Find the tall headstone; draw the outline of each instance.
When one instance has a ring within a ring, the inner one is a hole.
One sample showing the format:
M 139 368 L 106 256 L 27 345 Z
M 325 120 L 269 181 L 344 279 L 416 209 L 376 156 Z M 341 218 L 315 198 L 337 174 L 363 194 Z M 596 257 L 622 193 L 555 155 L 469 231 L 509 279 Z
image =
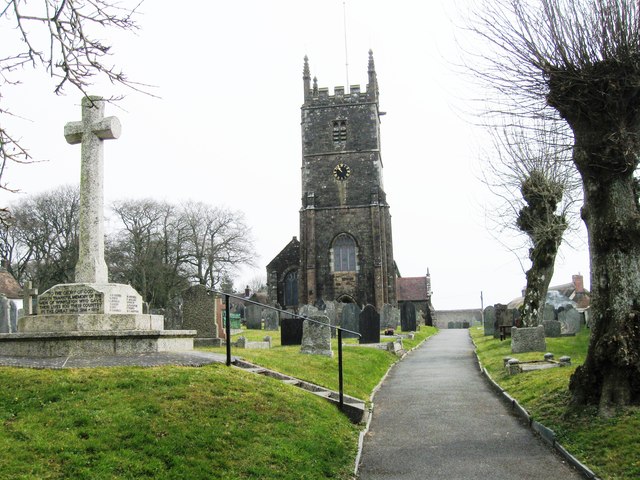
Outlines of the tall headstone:
M 251 329 L 262 330 L 262 307 L 258 305 L 250 304 L 245 307 L 245 320 L 247 329 Z
M 282 346 L 293 345 L 301 345 L 303 333 L 303 320 L 300 319 L 287 314 L 282 314 L 280 321 L 281 343 Z
M 558 315 L 558 319 L 561 324 L 561 335 L 565 335 L 570 336 L 574 335 L 579 332 L 581 324 L 582 318 L 581 314 L 574 308 L 568 305 Z
M 304 320 L 303 325 L 303 334 L 301 348 L 301 353 L 306 354 L 322 355 L 332 357 L 333 355 L 331 343 L 331 336 L 330 319 L 325 315 L 315 315 L 308 320 Z
M 279 319 L 278 312 L 274 310 L 270 309 L 263 309 L 264 326 L 265 330 L 270 331 L 277 331 L 279 328 Z
M 361 311 L 357 304 L 349 303 L 345 304 L 342 310 L 342 317 L 340 325 L 343 328 L 355 332 L 359 332 L 359 316 Z M 347 332 L 342 333 L 343 338 L 355 338 L 358 336 Z
M 543 320 L 543 326 L 545 334 L 545 337 L 550 338 L 561 337 L 561 322 L 554 320 Z
M 484 318 L 483 322 L 484 332 L 485 336 L 493 335 L 495 330 L 495 307 L 491 305 L 486 307 L 483 314 Z
M 500 338 L 500 326 L 512 326 L 512 314 L 507 309 L 507 305 L 499 304 L 495 304 L 494 307 L 495 316 L 494 331 L 493 338 Z
M 4 294 L 0 294 L 0 333 L 10 333 L 10 301 Z
M 557 320 L 556 316 L 556 312 L 554 307 L 552 304 L 546 303 L 545 302 L 543 313 L 543 321 L 549 320 L 553 321 Z
M 221 341 L 216 320 L 216 308 L 217 298 L 203 285 L 195 285 L 188 288 L 183 294 L 182 317 L 182 329 L 198 331 L 194 340 L 194 345 L 199 346 L 215 346 L 219 345 Z
M 380 316 L 376 309 L 371 305 L 366 305 L 359 315 L 359 333 L 362 335 L 359 340 L 359 343 L 380 343 Z
M 416 312 L 415 305 L 411 302 L 403 302 L 401 308 L 401 327 L 402 331 L 407 332 L 412 331 L 416 331 Z
M 382 308 L 380 313 L 380 317 L 381 329 L 396 329 L 397 325 L 395 321 L 396 319 L 393 312 L 393 306 L 389 304 L 384 304 Z

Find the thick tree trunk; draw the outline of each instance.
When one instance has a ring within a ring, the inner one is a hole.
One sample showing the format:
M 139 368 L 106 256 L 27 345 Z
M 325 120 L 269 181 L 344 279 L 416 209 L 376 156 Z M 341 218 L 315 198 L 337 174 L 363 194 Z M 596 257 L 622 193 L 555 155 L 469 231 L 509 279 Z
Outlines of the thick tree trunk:
M 621 138 L 625 132 L 609 132 L 581 136 L 574 127 L 575 138 L 574 160 L 582 175 L 585 198 L 582 214 L 588 231 L 591 265 L 591 296 L 592 328 L 589 350 L 584 365 L 578 368 L 571 379 L 570 387 L 575 404 L 598 404 L 601 413 L 606 415 L 613 407 L 637 403 L 640 399 L 640 297 L 640 213 L 633 174 L 637 161 L 637 145 L 635 141 L 626 142 Z
M 525 327 L 533 327 L 542 324 L 547 291 L 553 274 L 555 261 L 562 233 L 558 240 L 549 240 L 537 243 L 530 251 L 530 258 L 532 262 L 531 268 L 526 272 L 527 283 L 524 300 L 521 313 L 522 321 Z

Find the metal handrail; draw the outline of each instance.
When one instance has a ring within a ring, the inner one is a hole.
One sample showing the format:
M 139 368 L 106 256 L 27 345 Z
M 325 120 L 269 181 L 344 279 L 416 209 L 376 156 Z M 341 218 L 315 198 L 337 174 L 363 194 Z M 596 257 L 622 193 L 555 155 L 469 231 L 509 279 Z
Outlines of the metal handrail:
M 229 299 L 233 298 L 256 305 L 288 315 L 292 317 L 329 327 L 337 331 L 338 351 L 339 396 L 339 404 L 341 411 L 344 406 L 343 381 L 343 366 L 342 343 L 342 332 L 350 333 L 362 337 L 360 333 L 337 326 L 329 324 L 310 318 L 305 315 L 300 315 L 268 305 L 264 304 L 235 295 L 215 290 L 211 290 L 212 293 L 225 296 L 225 305 L 226 323 L 225 327 L 226 339 L 226 365 L 231 366 L 231 337 L 230 304 Z

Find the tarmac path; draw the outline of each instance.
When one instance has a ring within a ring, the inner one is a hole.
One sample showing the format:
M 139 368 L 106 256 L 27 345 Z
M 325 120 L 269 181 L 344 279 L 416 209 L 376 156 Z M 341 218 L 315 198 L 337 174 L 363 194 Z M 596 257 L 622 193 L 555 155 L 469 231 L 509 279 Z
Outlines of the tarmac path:
M 370 429 L 365 436 L 358 475 L 361 480 L 393 479 L 398 480 L 418 479 L 459 480 L 476 479 L 499 480 L 567 480 L 584 478 L 564 462 L 550 447 L 545 444 L 518 418 L 510 412 L 480 374 L 473 354 L 474 348 L 467 330 L 451 329 L 441 331 L 407 356 L 392 369 L 374 398 L 374 409 Z

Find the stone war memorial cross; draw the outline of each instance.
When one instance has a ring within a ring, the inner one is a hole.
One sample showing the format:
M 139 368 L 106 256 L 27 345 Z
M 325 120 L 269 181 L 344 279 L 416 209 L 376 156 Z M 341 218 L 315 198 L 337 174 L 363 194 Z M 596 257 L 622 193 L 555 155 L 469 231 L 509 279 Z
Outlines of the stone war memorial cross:
M 82 98 L 82 120 L 78 122 L 68 122 L 64 128 L 64 137 L 69 144 L 81 144 L 80 216 L 79 221 L 79 258 L 76 268 L 75 279 L 76 283 L 95 283 L 100 284 L 108 282 L 108 272 L 104 257 L 104 233 L 103 210 L 104 197 L 103 176 L 104 151 L 103 141 L 120 137 L 121 127 L 119 120 L 113 116 L 104 118 L 104 100 L 96 95 Z
M 54 285 L 38 297 L 36 315 L 28 308 L 37 291 L 29 286 L 25 294 L 27 302 L 26 315 L 18 319 L 17 333 L 0 334 L 0 355 L 43 357 L 142 354 L 140 353 L 187 351 L 193 350 L 193 339 L 198 333 L 194 330 L 165 330 L 163 316 L 143 313 L 141 295 L 131 285 L 109 283 L 107 267 L 104 256 L 104 234 L 103 211 L 104 205 L 103 140 L 119 138 L 121 129 L 120 123 L 116 117 L 104 117 L 104 101 L 101 97 L 91 96 L 82 99 L 82 121 L 67 123 L 64 128 L 64 136 L 69 144 L 81 144 L 80 212 L 79 225 L 79 258 L 76 266 L 75 283 Z

